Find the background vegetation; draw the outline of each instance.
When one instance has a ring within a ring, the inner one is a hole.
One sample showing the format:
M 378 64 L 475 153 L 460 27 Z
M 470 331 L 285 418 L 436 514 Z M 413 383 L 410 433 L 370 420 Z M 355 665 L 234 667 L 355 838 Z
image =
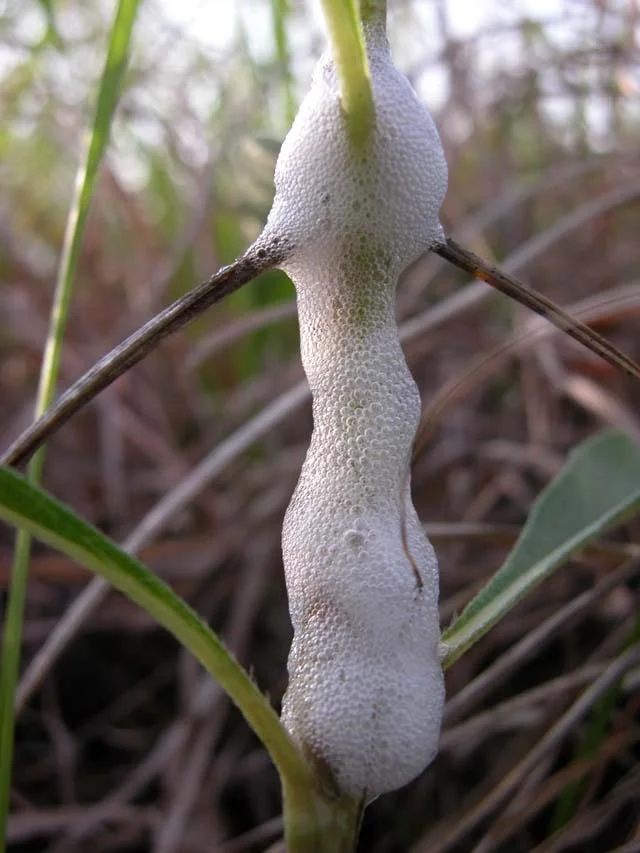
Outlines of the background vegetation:
M 443 212 L 444 225 L 566 306 L 596 297 L 595 325 L 637 359 L 639 355 L 640 267 L 637 241 L 640 125 L 638 47 L 640 9 L 631 2 L 561 2 L 538 4 L 485 2 L 476 23 L 467 4 L 443 0 L 392 5 L 391 34 L 397 59 L 434 111 L 450 163 L 450 188 Z M 224 302 L 118 382 L 51 442 L 45 474 L 46 487 L 114 537 L 141 547 L 143 559 L 202 612 L 277 703 L 286 683 L 285 659 L 290 639 L 279 545 L 281 519 L 308 443 L 311 421 L 299 360 L 292 285 L 271 272 Z M 207 4 L 144 3 L 136 28 L 135 52 L 84 242 L 62 363 L 63 387 L 159 308 L 240 252 L 258 232 L 270 204 L 276 152 L 323 43 L 316 7 L 284 0 L 245 0 L 223 13 Z M 556 574 L 449 671 L 449 702 L 440 758 L 422 779 L 368 811 L 361 846 L 364 851 L 529 851 L 637 849 L 640 779 L 637 670 L 610 689 L 593 690 L 585 719 L 567 722 L 567 710 L 638 634 L 638 522 Z M 22 684 L 9 841 L 14 851 L 262 851 L 280 832 L 277 776 L 235 710 L 186 653 L 121 596 L 106 596 L 58 661 L 48 655 L 36 678 Z M 479 375 L 469 373 L 475 357 L 499 346 L 525 318 L 521 310 L 427 258 L 403 280 L 398 301 L 408 360 L 427 404 L 458 380 L 463 383 L 438 410 L 438 426 L 422 438 L 414 465 L 414 497 L 441 554 L 443 625 L 503 561 L 536 495 L 559 470 L 567 450 L 608 422 L 640 437 L 639 389 L 555 333 L 530 347 L 523 332 Z M 55 273 L 81 144 L 105 50 L 111 3 L 5 2 L 0 21 L 0 442 L 3 448 L 30 422 Z M 88 579 L 69 561 L 35 546 L 23 647 L 27 666 Z M 0 583 L 7 587 L 14 534 L 4 527 L 0 531 Z M 544 746 L 532 772 L 522 771 L 542 742 Z M 505 779 L 512 781 L 507 800 L 498 796 Z

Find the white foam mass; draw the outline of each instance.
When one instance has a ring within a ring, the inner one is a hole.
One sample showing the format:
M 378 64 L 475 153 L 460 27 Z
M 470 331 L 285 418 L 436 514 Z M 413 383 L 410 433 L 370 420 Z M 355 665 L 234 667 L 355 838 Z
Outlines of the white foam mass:
M 276 195 L 264 236 L 288 240 L 295 249 L 283 266 L 295 282 L 298 301 L 302 359 L 313 397 L 314 429 L 310 446 L 283 528 L 283 555 L 294 637 L 288 663 L 289 685 L 283 700 L 282 719 L 304 751 L 329 767 L 343 792 L 371 798 L 407 783 L 424 769 L 437 752 L 444 696 L 443 677 L 439 662 L 438 578 L 436 557 L 421 528 L 410 498 L 409 462 L 421 408 L 419 395 L 400 348 L 394 314 L 395 286 L 401 271 L 443 236 L 438 214 L 447 185 L 447 169 L 436 127 L 404 76 L 393 66 L 383 30 L 369 30 L 367 39 L 377 121 L 369 146 L 355 155 L 345 131 L 335 70 L 327 55 L 318 63 L 311 88 L 282 147 L 276 170 Z

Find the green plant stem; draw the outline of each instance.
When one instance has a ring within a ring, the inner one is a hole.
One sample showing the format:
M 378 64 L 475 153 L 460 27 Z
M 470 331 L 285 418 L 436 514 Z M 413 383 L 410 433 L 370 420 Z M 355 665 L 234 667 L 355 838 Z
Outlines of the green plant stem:
M 12 580 L 10 589 L 3 637 L 2 656 L 2 667 L 0 673 L 0 852 L 5 851 L 10 796 L 14 733 L 15 729 L 14 701 L 20 656 L 23 616 L 26 593 L 26 578 L 30 547 L 30 536 L 21 530 L 17 533 L 12 572 Z
M 316 788 L 310 792 L 283 780 L 283 796 L 287 853 L 354 853 L 358 838 L 362 816 L 364 809 L 364 803 L 346 795 L 336 796 Z
M 374 126 L 375 118 L 375 107 L 362 26 L 359 13 L 357 0 L 321 0 L 326 22 L 332 53 L 340 83 L 340 97 L 348 135 L 355 149 L 365 146 Z M 367 7 L 373 7 L 376 3 L 368 2 Z
M 139 0 L 120 0 L 115 15 L 91 133 L 85 156 L 77 174 L 75 188 L 68 218 L 56 284 L 48 334 L 40 376 L 35 411 L 36 419 L 52 404 L 58 375 L 62 346 L 75 274 L 90 202 L 99 165 L 107 144 L 112 119 L 119 96 L 123 76 L 126 69 L 131 35 Z M 14 700 L 18 675 L 31 539 L 27 532 L 21 529 L 17 535 L 3 641 L 0 680 L 0 853 L 4 853 L 9 806 L 15 725 Z M 40 449 L 28 467 L 28 479 L 32 484 L 40 481 L 44 464 L 44 449 Z
M 278 64 L 285 96 L 286 114 L 286 122 L 290 125 L 295 117 L 296 107 L 293 85 L 293 78 L 290 48 L 287 35 L 287 24 L 290 11 L 290 0 L 271 0 L 272 24 Z

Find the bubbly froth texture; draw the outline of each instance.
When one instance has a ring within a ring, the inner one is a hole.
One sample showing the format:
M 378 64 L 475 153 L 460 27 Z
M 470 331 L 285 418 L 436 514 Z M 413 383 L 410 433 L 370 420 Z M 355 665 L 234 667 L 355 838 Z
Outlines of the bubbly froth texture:
M 294 637 L 288 663 L 289 685 L 283 701 L 282 720 L 304 751 L 330 770 L 344 793 L 371 798 L 407 783 L 425 768 L 437 751 L 444 697 L 443 678 L 438 656 L 439 637 L 437 560 L 414 511 L 410 496 L 409 469 L 411 450 L 420 415 L 420 398 L 399 344 L 394 313 L 396 280 L 403 269 L 443 237 L 438 213 L 447 185 L 446 164 L 435 125 L 404 76 L 393 65 L 383 30 L 369 29 L 367 40 L 377 122 L 368 144 L 355 152 L 346 134 L 335 71 L 328 55 L 319 60 L 312 86 L 281 149 L 276 171 L 276 194 L 264 235 L 284 238 L 295 248 L 284 266 L 297 287 L 302 359 L 313 397 L 314 430 L 300 479 L 284 520 L 283 555 Z

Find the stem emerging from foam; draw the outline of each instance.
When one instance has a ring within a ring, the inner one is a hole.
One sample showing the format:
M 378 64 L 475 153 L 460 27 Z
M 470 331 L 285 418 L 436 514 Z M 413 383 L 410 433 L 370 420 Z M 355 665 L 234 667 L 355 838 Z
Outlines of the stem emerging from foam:
M 369 139 L 375 123 L 375 107 L 362 27 L 357 0 L 321 0 L 326 21 L 331 49 L 340 82 L 340 97 L 347 133 L 354 148 L 359 149 L 363 148 Z M 387 4 L 370 0 L 361 9 L 363 20 L 378 12 Z

